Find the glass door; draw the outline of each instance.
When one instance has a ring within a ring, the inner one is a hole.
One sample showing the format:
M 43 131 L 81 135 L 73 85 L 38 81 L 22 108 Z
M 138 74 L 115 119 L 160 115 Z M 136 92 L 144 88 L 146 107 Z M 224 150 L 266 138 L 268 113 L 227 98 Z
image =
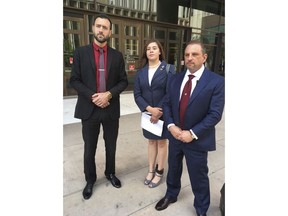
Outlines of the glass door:
M 168 37 L 166 51 L 167 49 L 167 54 L 166 58 L 168 63 L 174 65 L 176 69 L 179 68 L 178 62 L 179 62 L 181 54 L 181 44 L 182 46 L 181 38 L 180 36 L 181 32 L 180 30 L 168 29 Z
M 167 61 L 167 51 L 166 47 L 167 37 L 167 28 L 159 27 L 154 27 L 152 30 L 152 38 L 158 39 L 161 44 L 165 52 L 165 55 Z
M 134 22 L 126 22 L 128 23 L 123 23 L 122 28 L 122 39 L 123 43 L 122 52 L 124 56 L 125 64 L 125 68 L 127 73 L 128 81 L 128 86 L 126 90 L 133 90 L 134 82 L 135 75 L 140 66 L 140 59 L 142 55 L 141 50 L 140 44 L 141 38 L 141 31 L 140 33 L 141 28 L 139 27 L 142 25 Z
M 180 65 L 178 65 L 182 56 L 181 49 L 183 43 L 181 34 L 182 34 L 180 29 L 176 29 L 159 27 L 154 27 L 153 30 L 153 37 L 159 40 L 159 41 L 162 45 L 165 52 L 165 56 L 166 62 L 167 62 L 174 65 L 176 69 L 180 70 Z
M 84 41 L 83 18 L 67 17 L 64 16 L 63 31 L 63 85 L 63 96 L 68 96 L 75 95 L 77 94 L 75 90 L 69 85 L 69 81 L 71 76 L 71 70 L 73 62 L 73 53 L 76 48 L 80 46 L 84 45 Z

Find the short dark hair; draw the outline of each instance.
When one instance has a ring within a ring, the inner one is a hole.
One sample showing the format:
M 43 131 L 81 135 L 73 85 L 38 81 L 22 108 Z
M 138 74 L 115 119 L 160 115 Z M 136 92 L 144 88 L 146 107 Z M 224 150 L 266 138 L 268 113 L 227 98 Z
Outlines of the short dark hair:
M 110 23 L 110 31 L 112 28 L 112 22 L 109 17 L 105 14 L 101 13 L 102 14 L 99 14 L 95 16 L 93 24 L 95 24 L 96 19 L 98 18 L 107 19 Z
M 202 50 L 203 55 L 204 54 L 208 53 L 206 51 L 206 49 L 204 45 L 201 41 L 197 40 L 193 40 L 189 41 L 186 45 L 186 47 L 189 45 L 197 44 L 201 46 Z

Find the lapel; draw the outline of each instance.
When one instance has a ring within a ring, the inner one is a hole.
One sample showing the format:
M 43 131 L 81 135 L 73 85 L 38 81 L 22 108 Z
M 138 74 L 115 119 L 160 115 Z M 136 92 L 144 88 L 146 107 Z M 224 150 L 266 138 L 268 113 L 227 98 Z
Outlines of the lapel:
M 96 67 L 95 63 L 94 54 L 93 46 L 91 43 L 88 47 L 88 51 L 89 59 L 91 63 L 93 70 L 94 71 L 96 71 Z
M 166 70 L 164 61 L 163 60 L 155 72 L 154 76 L 152 77 L 152 81 L 151 84 L 155 78 L 156 79 L 158 76 L 162 75 L 163 72 L 166 72 Z M 165 71 L 162 70 L 164 70 L 165 68 Z
M 165 68 L 166 64 L 164 60 L 163 60 L 155 72 L 152 78 L 151 83 L 151 87 L 152 87 L 154 82 L 156 81 L 157 83 L 157 79 L 163 77 L 163 73 L 165 73 L 165 77 L 167 73 L 166 70 L 166 66 Z M 148 69 L 147 70 L 148 72 Z M 148 78 L 148 75 L 147 76 Z
M 205 70 L 204 70 L 202 75 L 198 81 L 198 82 L 191 96 L 188 104 L 192 103 L 193 101 L 197 96 L 205 87 L 209 81 L 209 73 L 207 69 L 205 67 Z
M 178 94 L 176 98 L 178 99 L 176 105 L 177 103 L 177 110 L 179 110 L 180 101 L 181 91 L 180 92 L 181 88 L 181 85 L 183 81 L 186 71 L 187 70 L 185 70 L 180 73 L 182 74 L 179 74 L 179 77 L 177 83 L 175 79 L 175 86 L 172 87 L 175 89 L 175 93 L 177 93 Z
M 141 73 L 142 76 L 141 76 L 143 80 L 147 87 L 148 88 L 150 89 L 152 87 L 149 85 L 148 72 L 148 64 L 147 64 L 142 68 Z

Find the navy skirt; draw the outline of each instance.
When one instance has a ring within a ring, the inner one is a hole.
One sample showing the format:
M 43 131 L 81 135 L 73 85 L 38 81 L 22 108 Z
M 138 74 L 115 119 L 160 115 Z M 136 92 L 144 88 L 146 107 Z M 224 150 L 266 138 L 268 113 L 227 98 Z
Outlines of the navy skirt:
M 158 136 L 144 129 L 142 129 L 144 137 L 148 139 L 155 140 L 159 140 L 166 139 L 168 138 L 168 134 L 167 125 L 166 126 L 164 122 L 163 127 L 162 135 L 160 136 Z M 163 120 L 163 116 L 159 119 L 162 120 Z

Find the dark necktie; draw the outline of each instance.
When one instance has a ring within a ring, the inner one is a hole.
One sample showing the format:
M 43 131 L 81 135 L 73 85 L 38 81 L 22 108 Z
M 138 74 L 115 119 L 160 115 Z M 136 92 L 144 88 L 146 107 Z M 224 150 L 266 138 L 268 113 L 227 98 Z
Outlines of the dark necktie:
M 189 77 L 189 78 L 184 87 L 182 93 L 179 106 L 180 116 L 180 125 L 181 129 L 183 126 L 184 116 L 190 97 L 190 96 L 192 85 L 192 79 L 196 76 L 192 75 L 188 75 Z
M 100 55 L 99 56 L 99 92 L 105 92 L 106 90 L 106 86 L 105 69 L 104 56 L 103 49 L 101 48 L 99 48 Z

